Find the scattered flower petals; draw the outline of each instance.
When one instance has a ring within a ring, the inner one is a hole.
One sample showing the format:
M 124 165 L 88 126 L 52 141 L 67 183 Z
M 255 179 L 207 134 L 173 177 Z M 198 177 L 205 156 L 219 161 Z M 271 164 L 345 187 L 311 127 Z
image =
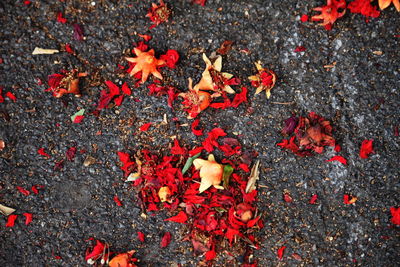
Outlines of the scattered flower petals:
M 220 55 L 225 55 L 229 53 L 229 52 L 232 48 L 233 41 L 227 40 L 225 40 L 221 45 L 221 47 L 217 49 L 217 53 L 222 54 Z
M 30 195 L 30 191 L 27 190 L 22 187 L 18 186 L 16 187 L 18 191 L 22 193 L 22 194 L 26 196 Z
M 58 12 L 57 15 L 57 21 L 63 24 L 65 24 L 67 21 L 67 19 L 63 17 L 63 16 L 62 12 Z
M 284 193 L 283 196 L 284 201 L 287 203 L 289 203 L 293 202 L 293 198 L 291 197 L 289 193 Z
M 297 46 L 294 51 L 295 52 L 302 52 L 306 51 L 306 48 L 303 46 Z
M 203 134 L 203 129 L 197 129 L 200 122 L 199 119 L 195 119 L 192 123 L 191 126 L 191 130 L 194 135 L 198 136 L 202 136 Z
M 171 237 L 172 237 L 170 232 L 166 232 L 163 236 L 161 242 L 161 248 L 164 248 L 168 246 L 171 241 Z
M 77 23 L 75 23 L 71 26 L 73 26 L 74 33 L 73 34 L 74 39 L 78 41 L 82 41 L 84 40 L 84 36 L 83 29 L 81 25 Z
M 392 216 L 391 221 L 392 223 L 396 225 L 400 225 L 400 207 L 396 208 L 395 207 L 391 207 L 390 210 Z
M 144 241 L 145 243 L 145 237 L 144 233 L 143 233 L 139 231 L 137 232 L 138 238 L 138 240 L 143 243 Z
M 113 199 L 117 206 L 123 206 L 122 202 L 120 200 L 116 194 L 113 198 Z
M 37 152 L 39 152 L 37 153 L 45 157 L 50 158 L 50 155 L 46 153 L 44 148 L 42 147 L 43 148 L 39 148 Z
M 312 196 L 310 200 L 309 199 L 309 204 L 316 204 L 318 197 L 318 196 L 319 195 L 315 194 L 313 195 Z
M 347 165 L 347 161 L 344 157 L 340 156 L 334 156 L 330 159 L 325 161 L 329 162 L 334 161 L 338 161 L 343 164 L 346 165 Z
M 280 247 L 277 251 L 277 255 L 279 260 L 282 260 L 284 253 L 284 252 L 286 248 L 286 246 L 284 246 Z
M 17 98 L 16 97 L 13 93 L 9 92 L 8 92 L 4 95 L 14 102 L 16 102 Z
M 174 216 L 164 220 L 165 221 L 170 221 L 180 223 L 187 223 L 185 222 L 189 219 L 188 218 L 185 212 L 181 211 L 177 214 L 179 215 Z
M 152 39 L 152 36 L 144 34 L 138 34 L 138 36 L 144 39 L 144 41 L 148 42 L 149 41 Z
M 303 22 L 307 22 L 309 18 L 309 16 L 305 14 L 303 14 L 300 19 L 302 23 Z
M 364 159 L 368 158 L 371 153 L 375 153 L 373 151 L 373 141 L 372 139 L 370 140 L 364 140 L 361 145 L 359 156 Z
M 142 125 L 139 129 L 141 131 L 148 131 L 151 125 L 152 125 L 151 121 L 150 123 L 146 123 Z
M 35 194 L 37 195 L 39 193 L 38 189 L 42 189 L 45 187 L 42 185 L 34 185 L 31 187 L 31 191 Z
M 179 55 L 177 51 L 172 49 L 168 49 L 170 50 L 167 50 L 166 54 L 160 56 L 160 60 L 164 61 L 166 66 L 167 66 L 172 69 L 176 67 L 176 63 L 177 63 L 179 59 Z
M 32 221 L 32 216 L 34 216 L 30 213 L 23 213 L 23 214 L 25 217 L 25 225 L 29 225 Z
M 13 215 L 9 215 L 7 218 L 7 222 L 5 226 L 8 227 L 13 227 L 15 224 L 16 218 L 17 220 L 18 215 L 12 214 Z
M 344 204 L 348 204 L 347 205 L 355 203 L 357 201 L 357 197 L 354 197 L 347 194 L 344 194 L 343 199 Z

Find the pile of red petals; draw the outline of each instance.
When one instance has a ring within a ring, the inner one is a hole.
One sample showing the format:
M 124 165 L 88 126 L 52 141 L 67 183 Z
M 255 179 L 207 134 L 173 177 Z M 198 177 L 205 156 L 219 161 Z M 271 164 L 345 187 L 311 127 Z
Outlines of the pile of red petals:
M 323 152 L 325 146 L 335 146 L 335 140 L 332 136 L 332 127 L 329 121 L 313 112 L 310 112 L 307 117 L 298 116 L 300 117 L 293 116 L 285 121 L 285 126 L 282 132 L 283 135 L 292 136 L 288 139 L 284 139 L 276 145 L 290 150 L 297 155 L 302 156 L 307 156 L 312 155 L 312 152 L 321 153 Z
M 244 254 L 248 253 L 253 248 L 259 248 L 253 233 L 264 226 L 255 204 L 257 189 L 246 193 L 246 186 L 248 182 L 248 176 L 243 174 L 243 170 L 249 171 L 248 165 L 239 159 L 241 154 L 240 148 L 233 138 L 225 140 L 221 146 L 218 141 L 219 137 L 227 135 L 222 129 L 216 128 L 210 132 L 203 142 L 203 146 L 190 150 L 180 145 L 176 138 L 171 150 L 171 155 L 159 157 L 147 150 L 143 150 L 135 154 L 136 162 L 134 166 L 128 157 L 124 154 L 122 162 L 125 166 L 129 165 L 131 172 L 128 177 L 135 177 L 131 180 L 138 193 L 139 202 L 144 211 L 150 212 L 164 209 L 175 215 L 165 220 L 174 222 L 190 224 L 191 231 L 185 239 L 193 244 L 195 254 L 205 256 L 206 261 L 213 260 L 216 256 L 218 251 L 222 251 L 226 240 L 232 245 L 249 244 L 249 246 L 241 247 Z M 231 151 L 232 158 L 221 160 L 230 171 L 228 177 L 224 177 L 224 186 L 210 187 L 200 194 L 199 189 L 200 171 L 193 167 L 185 166 L 199 156 L 202 150 L 212 151 L 216 148 L 222 148 L 226 151 Z

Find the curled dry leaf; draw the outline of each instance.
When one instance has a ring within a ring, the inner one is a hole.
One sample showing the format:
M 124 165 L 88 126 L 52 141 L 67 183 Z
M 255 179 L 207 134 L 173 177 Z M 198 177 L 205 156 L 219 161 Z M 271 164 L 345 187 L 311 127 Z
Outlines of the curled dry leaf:
M 0 205 L 0 213 L 6 216 L 10 215 L 11 214 L 16 211 L 15 210 L 15 209 L 5 206 L 1 204 Z
M 220 184 L 222 180 L 223 174 L 223 166 L 215 161 L 215 156 L 211 154 L 208 156 L 208 160 L 200 159 L 199 158 L 194 160 L 193 163 L 195 167 L 196 170 L 200 170 L 200 174 L 201 182 L 199 190 L 200 194 L 201 193 L 208 189 L 209 187 L 213 186 L 218 189 L 224 189 Z
M 256 95 L 265 90 L 266 92 L 266 98 L 270 98 L 271 93 L 270 92 L 275 85 L 276 83 L 277 77 L 275 73 L 271 70 L 262 68 L 262 64 L 261 61 L 257 61 L 259 62 L 255 62 L 255 65 L 258 73 L 255 75 L 248 77 L 251 82 L 252 86 L 257 88 L 255 93 Z
M 259 165 L 260 161 L 258 159 L 255 164 L 253 166 L 250 174 L 249 179 L 246 186 L 245 192 L 247 193 L 251 192 L 256 189 L 256 182 L 259 178 Z
M 162 80 L 163 78 L 161 74 L 157 69 L 157 67 L 162 65 L 166 63 L 164 62 L 166 61 L 157 59 L 154 55 L 154 49 L 152 49 L 146 52 L 142 51 L 138 48 L 134 48 L 134 51 L 137 56 L 138 57 L 126 57 L 126 61 L 137 64 L 135 66 L 129 73 L 132 76 L 141 71 L 142 73 L 141 83 L 144 83 L 147 79 L 149 75 L 150 73 L 159 79 Z

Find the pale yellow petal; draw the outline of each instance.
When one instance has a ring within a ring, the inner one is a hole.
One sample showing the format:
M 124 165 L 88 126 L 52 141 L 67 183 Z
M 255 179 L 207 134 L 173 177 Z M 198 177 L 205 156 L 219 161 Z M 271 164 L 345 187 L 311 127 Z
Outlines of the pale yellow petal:
M 218 56 L 213 65 L 214 69 L 220 72 L 222 69 L 222 57 L 220 56 Z
M 255 95 L 259 94 L 262 90 L 263 91 L 264 88 L 261 86 L 259 86 L 256 90 Z
M 201 193 L 205 191 L 210 187 L 212 186 L 212 182 L 210 180 L 202 179 L 199 189 L 199 193 Z
M 266 92 L 266 96 L 268 100 L 269 99 L 271 95 L 270 89 L 269 91 L 267 88 Z
M 138 56 L 143 53 L 140 49 L 136 48 L 134 48 L 134 53 Z
M 228 93 L 231 94 L 235 93 L 235 91 L 230 87 L 232 86 L 226 85 L 223 90 Z
M 198 158 L 193 161 L 193 165 L 194 165 L 196 170 L 200 169 L 207 161 L 199 158 Z
M 379 6 L 381 10 L 385 9 L 391 4 L 392 0 L 379 0 Z
M 206 67 L 207 70 L 208 66 L 212 66 L 212 64 L 210 60 L 208 58 L 204 52 L 202 56 L 203 58 L 203 59 L 205 62 L 207 66 Z
M 224 72 L 222 73 L 221 73 L 224 78 L 229 79 L 233 77 L 233 75 L 229 73 Z

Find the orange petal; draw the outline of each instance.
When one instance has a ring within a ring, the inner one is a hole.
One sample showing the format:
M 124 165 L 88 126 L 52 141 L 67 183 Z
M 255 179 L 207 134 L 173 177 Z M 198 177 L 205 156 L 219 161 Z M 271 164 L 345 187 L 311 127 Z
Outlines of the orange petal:
M 379 0 L 379 6 L 381 10 L 384 10 L 385 9 L 391 4 L 392 0 Z

